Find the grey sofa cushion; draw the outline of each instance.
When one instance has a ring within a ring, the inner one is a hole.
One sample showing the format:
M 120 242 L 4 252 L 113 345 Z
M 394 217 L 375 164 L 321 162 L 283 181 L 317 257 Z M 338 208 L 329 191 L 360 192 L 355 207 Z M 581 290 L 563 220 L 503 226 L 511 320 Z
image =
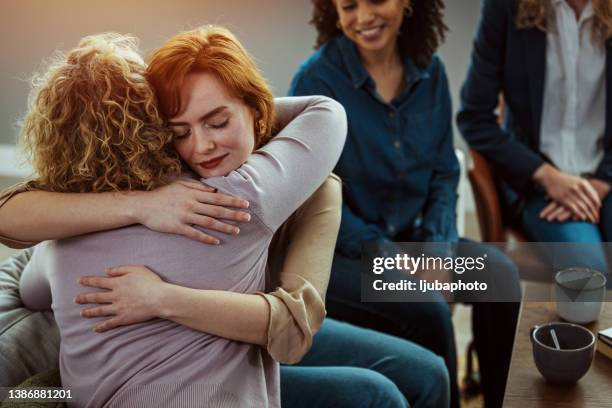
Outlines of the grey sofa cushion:
M 7 387 L 14 386 L 35 374 L 57 368 L 59 351 L 60 337 L 52 312 L 34 312 L 24 307 L 19 296 L 19 279 L 24 268 L 31 256 L 32 249 L 27 249 L 9 258 L 0 265 L 0 387 Z

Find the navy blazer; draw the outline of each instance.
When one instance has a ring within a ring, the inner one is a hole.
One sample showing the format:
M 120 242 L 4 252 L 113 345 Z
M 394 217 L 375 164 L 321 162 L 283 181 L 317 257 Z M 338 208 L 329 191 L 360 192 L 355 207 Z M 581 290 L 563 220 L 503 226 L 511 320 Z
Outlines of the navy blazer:
M 479 24 L 474 42 L 469 70 L 461 91 L 461 107 L 457 117 L 458 127 L 471 148 L 482 154 L 494 168 L 495 173 L 507 183 L 516 194 L 505 195 L 506 204 L 511 204 L 526 193 L 533 186 L 532 177 L 536 169 L 547 160 L 539 151 L 546 59 L 546 33 L 537 29 L 518 29 L 515 21 L 518 0 L 484 0 Z M 595 177 L 612 183 L 612 54 L 609 40 L 606 44 L 606 123 L 603 144 L 605 154 L 596 171 Z M 505 100 L 505 115 L 503 127 L 499 125 L 495 111 L 498 105 L 500 92 Z

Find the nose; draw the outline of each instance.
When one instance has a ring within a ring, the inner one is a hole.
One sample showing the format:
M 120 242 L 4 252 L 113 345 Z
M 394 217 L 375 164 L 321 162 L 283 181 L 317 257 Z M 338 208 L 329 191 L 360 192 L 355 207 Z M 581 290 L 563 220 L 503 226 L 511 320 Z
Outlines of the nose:
M 202 130 L 204 129 L 200 129 L 195 132 L 195 152 L 199 154 L 207 154 L 215 149 L 216 145 L 213 139 L 204 133 L 207 133 Z
M 370 2 L 361 2 L 358 7 L 357 12 L 357 23 L 362 24 L 370 22 L 374 18 L 374 14 L 369 4 L 368 3 Z

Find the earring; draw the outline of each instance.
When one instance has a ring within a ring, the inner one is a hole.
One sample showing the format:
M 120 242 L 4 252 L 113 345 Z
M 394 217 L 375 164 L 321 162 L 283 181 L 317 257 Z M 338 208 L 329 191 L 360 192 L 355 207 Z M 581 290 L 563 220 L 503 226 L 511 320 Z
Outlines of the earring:
M 406 17 L 410 17 L 413 15 L 413 11 L 412 4 L 410 1 L 407 6 L 404 9 L 405 18 Z
M 256 123 L 256 130 L 257 134 L 261 136 L 265 134 L 266 132 L 266 127 L 264 121 L 260 119 Z

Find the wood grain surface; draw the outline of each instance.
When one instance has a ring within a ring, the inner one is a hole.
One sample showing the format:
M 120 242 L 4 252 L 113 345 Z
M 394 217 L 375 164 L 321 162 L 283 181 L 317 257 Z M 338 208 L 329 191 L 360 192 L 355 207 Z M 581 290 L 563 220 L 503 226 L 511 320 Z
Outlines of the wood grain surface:
M 504 408 L 552 407 L 559 408 L 604 407 L 608 408 L 612 407 L 612 361 L 596 351 L 594 360 L 589 371 L 579 382 L 573 385 L 558 385 L 547 383 L 537 370 L 533 358 L 530 337 L 530 331 L 533 326 L 561 320 L 557 313 L 553 302 L 528 302 L 524 301 L 522 305 L 513 352 L 504 401 Z M 612 303 L 606 303 L 603 312 L 598 321 L 584 326 L 596 334 L 597 330 L 608 327 L 612 327 Z M 547 284 L 528 282 L 524 289 L 526 296 L 530 293 L 551 290 Z

